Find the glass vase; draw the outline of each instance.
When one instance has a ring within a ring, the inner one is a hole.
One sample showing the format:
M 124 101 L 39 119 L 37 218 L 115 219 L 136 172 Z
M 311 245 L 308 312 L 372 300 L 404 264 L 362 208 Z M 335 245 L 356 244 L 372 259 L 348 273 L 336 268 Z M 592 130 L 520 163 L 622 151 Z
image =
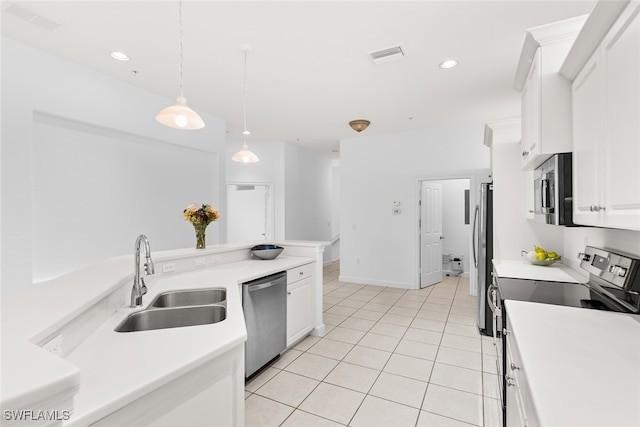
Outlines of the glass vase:
M 194 226 L 196 234 L 196 249 L 205 249 L 206 247 L 206 243 L 205 239 L 206 237 L 205 232 L 207 225 L 208 224 L 194 224 Z

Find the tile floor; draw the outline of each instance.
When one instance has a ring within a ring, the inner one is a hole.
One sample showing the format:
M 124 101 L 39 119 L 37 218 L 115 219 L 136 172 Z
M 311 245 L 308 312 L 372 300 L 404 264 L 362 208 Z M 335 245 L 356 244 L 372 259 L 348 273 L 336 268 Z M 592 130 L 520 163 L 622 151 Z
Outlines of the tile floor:
M 468 278 L 446 277 L 440 284 L 421 290 L 408 290 L 377 286 L 338 282 L 339 262 L 324 268 L 324 320 L 326 331 L 324 338 L 309 336 L 284 354 L 245 386 L 246 426 L 415 426 L 500 426 L 500 415 L 493 345 L 490 339 L 479 335 L 476 325 L 476 298 L 468 295 Z

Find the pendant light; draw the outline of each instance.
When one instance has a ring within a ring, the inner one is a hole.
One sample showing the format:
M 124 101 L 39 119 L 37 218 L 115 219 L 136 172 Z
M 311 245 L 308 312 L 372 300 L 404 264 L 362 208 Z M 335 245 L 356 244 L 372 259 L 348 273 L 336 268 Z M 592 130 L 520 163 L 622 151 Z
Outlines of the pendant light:
M 179 27 L 180 31 L 179 44 L 179 73 L 180 95 L 176 100 L 176 103 L 164 109 L 157 114 L 156 119 L 159 123 L 172 128 L 190 130 L 203 128 L 205 124 L 201 117 L 187 105 L 183 92 L 183 36 L 182 13 L 182 0 L 179 3 Z
M 254 153 L 250 151 L 246 141 L 246 136 L 251 134 L 250 133 L 247 128 L 247 114 L 246 110 L 247 88 L 247 55 L 251 48 L 249 45 L 241 45 L 240 50 L 244 56 L 244 66 L 243 89 L 243 144 L 241 150 L 233 155 L 232 160 L 241 163 L 254 163 L 259 162 L 259 158 Z

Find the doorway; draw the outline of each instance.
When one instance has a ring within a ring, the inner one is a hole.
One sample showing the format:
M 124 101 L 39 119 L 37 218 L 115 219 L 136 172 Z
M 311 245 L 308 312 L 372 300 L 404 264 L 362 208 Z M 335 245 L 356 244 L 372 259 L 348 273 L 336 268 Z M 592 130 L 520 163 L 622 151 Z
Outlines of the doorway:
M 228 211 L 227 224 L 227 243 L 258 241 L 256 240 L 269 240 L 273 238 L 274 232 L 273 192 L 272 185 L 268 183 L 229 183 L 227 187 L 227 207 Z
M 444 275 L 451 276 L 470 276 L 469 264 L 472 240 L 470 223 L 472 211 L 470 205 L 469 191 L 471 184 L 471 178 L 440 178 L 419 181 L 419 199 L 418 204 L 420 212 L 418 216 L 419 252 L 419 282 L 420 288 L 434 285 L 442 281 Z

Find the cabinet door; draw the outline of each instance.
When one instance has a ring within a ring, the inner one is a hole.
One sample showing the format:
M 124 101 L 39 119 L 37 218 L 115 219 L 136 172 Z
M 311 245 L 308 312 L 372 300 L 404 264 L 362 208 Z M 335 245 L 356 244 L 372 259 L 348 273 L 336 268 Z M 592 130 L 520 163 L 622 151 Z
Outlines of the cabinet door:
M 525 218 L 534 220 L 535 216 L 535 205 L 534 182 L 534 171 L 524 171 L 523 173 L 524 175 L 525 193 Z
M 603 144 L 604 177 L 604 187 L 605 225 L 618 228 L 640 229 L 640 16 L 640 4 L 631 3 L 605 39 L 602 46 L 602 56 L 606 70 L 606 104 L 607 136 Z
M 523 165 L 529 163 L 540 151 L 540 142 L 541 130 L 540 115 L 541 77 L 541 66 L 540 47 L 535 52 L 522 94 L 522 139 L 521 144 Z
M 603 101 L 604 97 L 603 78 L 603 72 L 599 55 L 599 51 L 596 51 L 575 80 L 572 86 L 573 163 L 573 219 L 575 223 L 587 225 L 598 225 L 600 214 L 592 208 L 598 205 L 600 200 L 599 193 L 601 184 L 600 180 L 602 164 L 600 158 L 600 153 L 603 137 Z
M 308 278 L 298 281 L 294 284 L 287 287 L 287 348 L 303 337 L 312 329 L 312 301 L 313 277 Z

